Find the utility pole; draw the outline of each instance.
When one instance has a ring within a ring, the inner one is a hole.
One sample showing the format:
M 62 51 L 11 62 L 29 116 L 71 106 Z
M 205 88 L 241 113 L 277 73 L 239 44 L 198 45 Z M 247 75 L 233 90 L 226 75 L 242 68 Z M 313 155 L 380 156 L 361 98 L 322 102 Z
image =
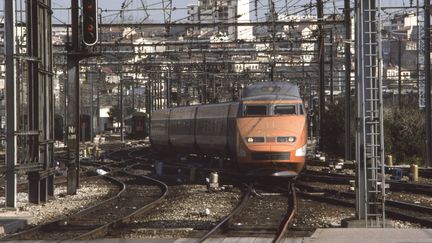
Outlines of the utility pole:
M 424 65 L 424 58 L 421 63 L 422 56 L 423 58 L 425 53 L 424 50 L 424 38 L 423 40 L 424 32 L 424 27 L 422 30 L 422 26 L 424 26 L 424 20 L 422 25 L 421 21 L 422 22 L 420 18 L 420 3 L 419 5 L 420 0 L 416 0 L 416 16 L 418 28 L 417 39 L 417 61 L 416 70 L 418 75 L 417 79 L 418 93 L 418 100 L 419 108 L 425 108 L 425 83 L 424 74 L 425 70 Z
M 426 117 L 425 119 L 426 131 L 426 144 L 427 160 L 429 167 L 432 167 L 432 139 L 431 128 L 432 124 L 431 117 L 431 90 L 430 77 L 431 79 L 430 72 L 430 14 L 430 0 L 424 0 L 424 19 L 425 35 L 424 39 L 425 45 L 425 100 Z
M 120 101 L 120 130 L 121 142 L 124 142 L 124 134 L 123 130 L 124 116 L 123 96 L 123 75 L 121 72 L 120 77 L 120 85 L 119 89 L 120 97 L 119 103 Z M 122 73 L 122 70 L 121 71 Z
M 172 75 L 171 70 L 173 66 L 171 61 L 170 65 L 169 63 L 168 66 L 168 75 L 166 85 L 166 108 L 171 108 L 171 77 Z
M 345 26 L 345 44 L 344 48 L 345 56 L 345 105 L 344 103 L 345 111 L 345 160 L 351 160 L 351 123 L 350 125 L 351 115 L 350 97 L 351 95 L 351 43 L 350 45 L 351 39 L 351 20 L 350 11 L 351 13 L 350 4 L 350 0 L 344 0 Z
M 334 104 L 334 92 L 333 67 L 333 29 L 331 29 L 330 32 L 330 43 L 331 41 L 330 50 L 330 100 L 331 104 Z
M 276 15 L 275 8 L 273 0 L 269 0 L 268 2 L 269 6 L 270 15 L 272 23 L 272 51 L 270 63 L 270 78 L 273 83 L 274 79 L 274 75 L 276 51 L 276 45 L 275 41 L 276 37 L 276 25 L 275 23 L 276 19 Z
M 100 118 L 100 89 L 99 89 L 101 82 L 101 69 L 102 68 L 98 67 L 98 76 L 97 89 L 96 87 L 97 93 L 96 91 L 97 99 L 97 120 L 96 125 L 97 123 L 97 132 L 100 133 L 100 132 L 105 129 L 101 129 Z
M 4 9 L 5 27 L 5 67 L 6 65 L 5 73 L 6 105 L 6 183 L 6 193 L 5 191 L 6 199 L 5 206 L 7 207 L 16 208 L 17 178 L 15 170 L 16 168 L 18 158 L 17 147 L 17 138 L 16 134 L 17 128 L 17 101 L 16 68 L 15 57 L 14 57 L 16 48 L 15 37 L 15 25 L 16 21 L 15 2 L 11 0 L 9 1 L 5 1 Z
M 398 105 L 399 109 L 401 108 L 402 90 L 401 71 L 401 67 L 402 49 L 402 41 L 400 36 L 398 36 Z
M 79 161 L 80 135 L 79 120 L 80 122 L 79 111 L 80 94 L 79 89 L 79 59 L 78 55 L 80 51 L 79 42 L 79 22 L 79 10 L 78 1 L 74 0 L 71 0 L 71 18 L 72 33 L 71 40 L 72 44 L 68 52 L 67 61 L 67 66 L 68 70 L 67 74 L 68 84 L 67 91 L 68 89 L 67 100 L 68 104 L 67 109 L 68 109 L 67 124 L 66 132 L 67 136 L 68 159 L 67 182 L 67 194 L 70 195 L 76 194 L 77 189 L 79 186 Z
M 94 96 L 94 80 L 95 76 L 93 72 L 92 73 L 90 81 L 91 90 L 90 91 L 90 128 L 90 141 L 93 141 L 94 133 Z M 86 75 L 88 76 L 88 71 Z
M 319 64 L 319 116 L 319 147 L 322 151 L 324 141 L 322 140 L 323 130 L 323 117 L 325 110 L 325 96 L 324 75 L 325 71 L 324 60 L 325 59 L 324 52 L 324 30 L 322 25 L 319 25 L 318 30 L 318 38 L 319 54 L 318 58 Z M 317 0 L 317 13 L 318 21 L 323 21 L 323 0 Z

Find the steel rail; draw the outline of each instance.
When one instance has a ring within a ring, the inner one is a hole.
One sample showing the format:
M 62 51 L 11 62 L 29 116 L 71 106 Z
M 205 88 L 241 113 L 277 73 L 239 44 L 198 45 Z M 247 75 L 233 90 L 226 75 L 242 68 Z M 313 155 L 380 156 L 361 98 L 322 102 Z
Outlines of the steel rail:
M 133 176 L 150 181 L 158 185 L 162 192 L 159 198 L 149 203 L 129 214 L 111 222 L 101 226 L 91 231 L 81 235 L 70 240 L 92 240 L 105 235 L 108 233 L 110 228 L 115 228 L 125 222 L 131 219 L 135 216 L 147 212 L 159 204 L 165 199 L 168 194 L 168 186 L 163 182 L 147 176 L 141 176 L 135 175 L 125 171 L 122 172 L 130 176 Z
M 242 198 L 240 202 L 233 211 L 219 222 L 219 223 L 210 230 L 203 236 L 198 240 L 198 242 L 202 242 L 208 238 L 224 226 L 230 221 L 234 218 L 233 217 L 243 210 L 249 200 L 251 196 L 252 187 L 248 185 L 248 188 L 244 193 Z
M 272 242 L 274 243 L 283 241 L 282 240 L 282 239 L 287 232 L 289 228 L 293 222 L 295 214 L 297 210 L 297 200 L 295 188 L 294 183 L 291 183 L 289 192 L 288 197 L 288 208 L 287 213 L 283 220 L 282 221 L 274 238 Z
M 317 171 L 305 170 L 305 172 L 300 176 L 300 180 L 305 179 L 309 179 L 323 181 L 333 183 L 348 184 L 350 180 L 354 180 L 356 178 L 353 176 L 334 173 L 330 173 Z M 432 185 L 428 184 L 412 183 L 406 182 L 402 182 L 391 180 L 386 181 L 390 186 L 390 191 L 405 191 L 415 193 L 419 193 L 428 195 L 432 195 Z
M 386 206 L 393 207 L 393 209 L 386 207 L 386 214 L 396 219 L 409 221 L 414 223 L 418 223 L 428 227 L 432 226 L 432 219 L 429 217 L 417 217 L 413 215 L 399 210 L 401 209 L 406 210 L 417 213 L 425 213 L 432 214 L 432 207 L 429 207 L 406 202 L 397 201 L 393 200 L 386 200 Z M 316 195 L 309 193 L 301 192 L 297 192 L 301 196 L 313 200 L 348 207 L 355 207 L 355 200 L 346 200 L 334 197 L 330 197 L 323 195 Z M 327 189 L 321 189 L 317 187 L 301 184 L 295 184 L 299 189 L 303 189 L 310 190 L 314 192 L 321 192 L 333 195 L 338 195 L 347 198 L 351 199 L 355 199 L 355 194 L 347 192 L 340 192 L 335 190 Z
M 103 178 L 120 187 L 119 192 L 113 196 L 88 208 L 82 210 L 68 217 L 61 218 L 45 224 L 34 227 L 30 229 L 6 236 L 0 240 L 9 240 L 18 237 L 22 237 L 27 235 L 31 235 L 39 231 L 45 231 L 49 232 L 50 230 L 69 225 L 69 222 L 78 221 L 83 217 L 114 201 L 119 199 L 123 195 L 125 194 L 127 187 L 125 183 L 120 180 L 108 175 L 98 175 Z M 117 169 L 113 169 L 108 173 L 112 174 L 116 172 L 119 173 L 124 173 L 131 177 L 144 179 L 150 181 L 154 184 L 156 184 L 160 187 L 162 192 L 159 198 L 127 215 L 100 226 L 96 225 L 96 228 L 92 228 L 93 226 L 77 226 L 86 230 L 90 228 L 90 231 L 71 239 L 92 239 L 106 235 L 108 229 L 126 221 L 134 216 L 152 208 L 159 203 L 166 197 L 168 190 L 168 186 L 162 182 L 146 176 L 139 176 L 123 171 L 135 165 L 133 163 L 125 168 Z M 100 164 L 88 162 L 89 165 L 94 164 L 97 166 Z M 122 151 L 116 151 L 113 153 L 120 152 Z
M 307 161 L 307 165 L 310 166 L 315 166 L 326 167 L 330 164 L 336 164 L 339 162 L 335 159 L 331 159 L 326 162 L 319 161 L 318 159 L 312 159 Z M 418 172 L 420 177 L 428 178 L 432 178 L 432 169 L 423 167 L 424 168 L 418 168 Z M 390 169 L 402 169 L 404 173 L 409 172 L 410 168 L 408 167 L 396 167 L 398 166 L 388 167 L 386 165 L 387 174 L 389 174 Z M 348 163 L 344 163 L 343 168 L 346 169 L 355 169 L 356 164 L 349 161 Z
M 17 237 L 21 236 L 30 235 L 38 231 L 43 231 L 43 230 L 52 228 L 70 221 L 72 218 L 76 218 L 78 216 L 76 215 L 82 216 L 87 214 L 95 210 L 99 207 L 109 203 L 117 199 L 121 195 L 124 193 L 126 186 L 124 183 L 116 179 L 109 176 L 102 176 L 103 178 L 108 180 L 114 184 L 115 184 L 121 187 L 120 191 L 115 195 L 114 196 L 99 203 L 95 205 L 80 211 L 75 214 L 75 215 L 58 219 L 48 223 L 44 224 L 16 233 L 8 235 L 4 236 L 6 237 L 1 238 L 1 240 L 10 240 Z

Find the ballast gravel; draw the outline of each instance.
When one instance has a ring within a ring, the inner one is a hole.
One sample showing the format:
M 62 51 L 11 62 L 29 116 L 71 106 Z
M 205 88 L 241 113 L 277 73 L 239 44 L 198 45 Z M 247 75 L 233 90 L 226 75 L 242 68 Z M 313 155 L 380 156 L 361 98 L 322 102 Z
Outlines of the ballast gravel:
M 16 214 L 20 215 L 22 212 L 33 217 L 30 222 L 30 226 L 38 225 L 62 218 L 96 204 L 105 198 L 108 198 L 118 192 L 119 188 L 100 178 L 91 178 L 90 180 L 82 181 L 80 187 L 75 195 L 67 195 L 66 186 L 56 186 L 54 193 L 55 199 L 51 198 L 47 203 L 42 203 L 38 205 L 34 204 L 28 202 L 28 193 L 17 193 L 17 207 Z M 0 210 L 0 214 L 7 211 L 4 209 L 5 201 L 5 197 L 0 197 L 0 205 L 3 206 Z

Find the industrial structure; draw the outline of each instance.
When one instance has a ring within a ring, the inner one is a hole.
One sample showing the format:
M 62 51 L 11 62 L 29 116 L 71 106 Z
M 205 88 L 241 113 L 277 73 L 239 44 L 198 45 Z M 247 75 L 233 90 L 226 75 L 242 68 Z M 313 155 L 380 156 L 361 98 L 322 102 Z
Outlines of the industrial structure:
M 71 18 L 53 23 L 52 14 L 57 13 L 50 0 L 27 1 L 24 5 L 5 0 L 0 41 L 4 51 L 1 69 L 1 126 L 4 138 L 6 185 L 6 206 L 16 208 L 16 178 L 18 174 L 27 174 L 29 182 L 29 202 L 44 203 L 54 190 L 54 121 L 56 115 L 60 116 L 62 142 L 67 149 L 68 159 L 68 194 L 75 194 L 80 184 L 80 145 L 86 140 L 92 140 L 96 134 L 110 131 L 119 132 L 123 141 L 124 117 L 142 111 L 150 120 L 153 111 L 164 108 L 240 100 L 242 89 L 250 83 L 266 81 L 288 80 L 299 85 L 309 116 L 309 140 L 318 142 L 320 148 L 326 141 L 322 140 L 323 117 L 329 104 L 344 102 L 345 160 L 356 160 L 357 218 L 365 221 L 365 227 L 385 227 L 385 193 L 383 105 L 385 94 L 397 95 L 400 107 L 402 94 L 415 93 L 419 95 L 419 107 L 425 110 L 427 163 L 432 164 L 430 96 L 430 55 L 424 54 L 430 52 L 430 2 L 426 1 L 405 8 L 409 13 L 391 16 L 389 20 L 383 17 L 391 7 L 381 6 L 381 1 L 359 0 L 355 6 L 348 0 L 338 10 L 334 4 L 332 12 L 323 6 L 331 6 L 322 0 L 313 1 L 292 12 L 288 2 L 282 8 L 275 1 L 221 0 L 199 0 L 184 7 L 186 14 L 182 19 L 174 19 L 174 2 L 163 0 L 160 20 L 149 19 L 149 12 L 156 11 L 142 2 L 140 10 L 146 14 L 143 21 L 131 22 L 124 17 L 129 0 L 122 3 L 117 19 L 104 16 L 104 7 L 98 10 L 97 1 L 85 0 L 81 4 L 73 0 L 68 8 Z M 424 4 L 424 12 L 418 7 Z

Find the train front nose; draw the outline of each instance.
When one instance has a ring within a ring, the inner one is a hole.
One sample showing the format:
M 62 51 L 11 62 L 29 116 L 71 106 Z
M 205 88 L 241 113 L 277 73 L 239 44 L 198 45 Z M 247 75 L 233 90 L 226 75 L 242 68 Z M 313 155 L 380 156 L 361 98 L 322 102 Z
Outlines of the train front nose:
M 257 118 L 248 118 L 238 122 L 239 127 L 238 152 L 237 157 L 240 167 L 246 168 L 250 168 L 253 173 L 262 174 L 277 176 L 296 176 L 302 169 L 304 165 L 306 152 L 306 136 L 303 125 L 296 126 L 297 123 L 291 118 L 276 118 L 268 117 L 253 121 L 252 119 L 259 119 Z

